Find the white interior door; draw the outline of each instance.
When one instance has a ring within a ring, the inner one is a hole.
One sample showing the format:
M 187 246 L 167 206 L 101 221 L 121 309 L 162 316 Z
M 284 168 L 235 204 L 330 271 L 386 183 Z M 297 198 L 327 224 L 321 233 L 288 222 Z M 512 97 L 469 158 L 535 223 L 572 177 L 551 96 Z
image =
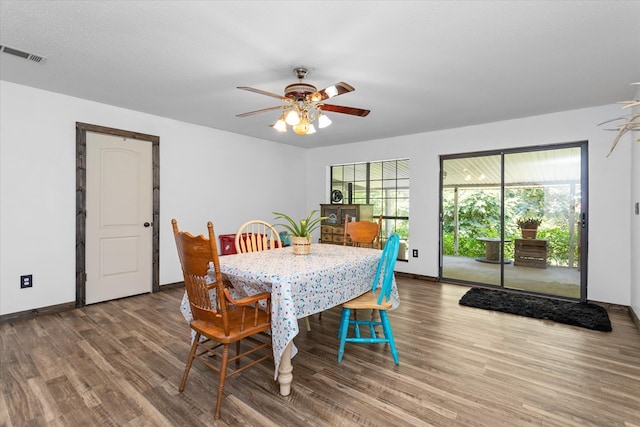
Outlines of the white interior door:
M 89 304 L 152 291 L 152 229 L 150 225 L 152 218 L 152 142 L 87 132 L 87 175 L 86 204 L 87 208 L 86 227 L 86 303 Z

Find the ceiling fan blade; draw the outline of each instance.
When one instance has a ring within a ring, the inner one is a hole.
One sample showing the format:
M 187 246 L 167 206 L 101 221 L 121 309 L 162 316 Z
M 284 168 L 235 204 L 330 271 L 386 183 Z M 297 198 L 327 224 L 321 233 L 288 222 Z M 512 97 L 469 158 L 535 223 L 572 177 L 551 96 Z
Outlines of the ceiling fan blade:
M 321 100 L 325 100 L 337 96 L 354 91 L 355 88 L 348 84 L 344 82 L 340 82 L 333 85 L 323 89 L 317 92 L 321 95 Z
M 271 107 L 263 109 L 253 111 L 240 114 L 237 114 L 236 117 L 245 117 L 265 112 L 272 111 L 285 108 L 282 106 L 274 106 L 276 107 Z
M 241 86 L 236 88 L 264 95 L 269 96 L 285 101 L 287 99 L 280 95 L 266 91 L 249 87 L 243 86 Z
M 320 107 L 322 111 L 327 111 L 340 113 L 358 116 L 362 117 L 366 117 L 370 112 L 370 110 L 363 109 L 351 107 L 342 106 L 329 104 L 321 104 Z

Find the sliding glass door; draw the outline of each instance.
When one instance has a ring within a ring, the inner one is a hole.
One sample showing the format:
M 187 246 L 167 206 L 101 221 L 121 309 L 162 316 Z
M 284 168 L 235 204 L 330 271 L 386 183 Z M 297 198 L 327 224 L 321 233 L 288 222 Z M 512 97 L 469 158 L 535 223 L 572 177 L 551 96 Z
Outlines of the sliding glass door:
M 505 261 L 503 239 L 502 203 L 501 190 L 501 155 L 481 155 L 473 158 L 453 158 L 443 161 L 442 174 L 444 186 L 442 192 L 442 227 L 441 252 L 445 255 L 442 274 L 448 278 L 494 285 L 501 285 L 501 274 L 500 263 Z
M 441 157 L 441 221 L 440 280 L 501 287 L 531 293 L 570 299 L 586 299 L 586 222 L 587 151 L 586 142 L 507 151 Z

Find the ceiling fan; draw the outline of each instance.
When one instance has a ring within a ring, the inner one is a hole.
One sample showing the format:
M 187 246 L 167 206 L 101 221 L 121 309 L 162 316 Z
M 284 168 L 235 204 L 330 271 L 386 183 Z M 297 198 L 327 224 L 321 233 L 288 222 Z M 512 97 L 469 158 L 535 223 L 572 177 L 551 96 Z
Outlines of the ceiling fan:
M 303 81 L 308 73 L 307 68 L 299 67 L 292 70 L 300 82 L 285 86 L 284 95 L 280 95 L 270 92 L 245 86 L 236 87 L 240 89 L 273 97 L 283 101 L 283 105 L 266 108 L 236 115 L 239 117 L 245 117 L 260 113 L 277 110 L 283 110 L 281 117 L 271 126 L 279 132 L 286 132 L 287 125 L 291 126 L 295 133 L 303 135 L 314 134 L 316 130 L 313 122 L 318 119 L 318 128 L 324 128 L 330 125 L 331 121 L 323 112 L 332 112 L 364 117 L 369 114 L 370 110 L 323 103 L 325 100 L 356 90 L 351 86 L 343 81 L 319 90 L 314 86 Z

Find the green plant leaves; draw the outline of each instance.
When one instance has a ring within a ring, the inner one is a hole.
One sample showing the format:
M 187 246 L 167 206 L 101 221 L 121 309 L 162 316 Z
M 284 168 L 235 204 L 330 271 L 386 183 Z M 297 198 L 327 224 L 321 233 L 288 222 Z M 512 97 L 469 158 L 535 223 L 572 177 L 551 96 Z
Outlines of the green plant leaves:
M 304 237 L 310 237 L 311 233 L 321 225 L 321 221 L 328 217 L 322 217 L 312 218 L 318 211 L 313 209 L 306 218 L 299 221 L 295 221 L 289 216 L 283 213 L 277 212 L 273 212 L 275 219 L 283 219 L 288 223 L 280 223 L 274 225 L 281 226 L 291 233 L 293 236 Z

